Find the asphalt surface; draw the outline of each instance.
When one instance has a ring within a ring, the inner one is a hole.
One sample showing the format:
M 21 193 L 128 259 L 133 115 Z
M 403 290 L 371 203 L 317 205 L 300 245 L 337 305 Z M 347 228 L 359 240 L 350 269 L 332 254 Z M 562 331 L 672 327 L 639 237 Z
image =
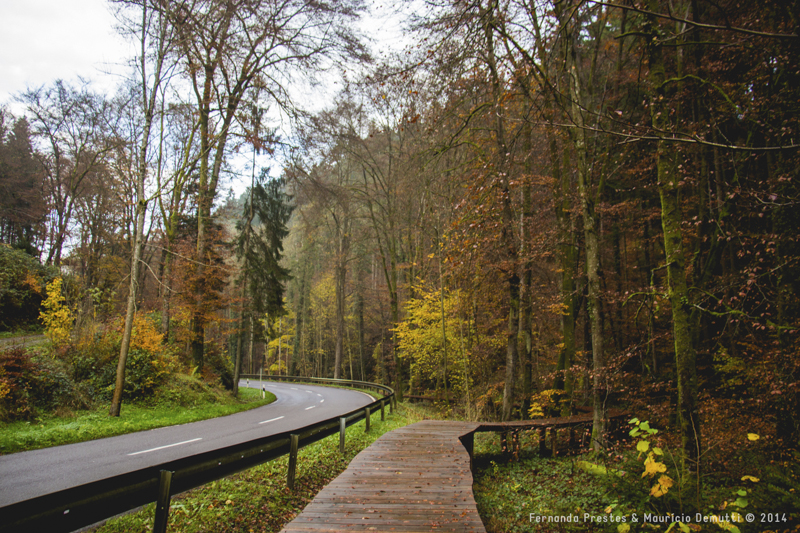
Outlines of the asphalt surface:
M 0 507 L 60 490 L 238 443 L 303 427 L 368 405 L 374 399 L 365 393 L 338 388 L 287 383 L 264 382 L 266 389 L 276 395 L 277 400 L 271 404 L 228 416 L 79 443 L 0 456 Z M 259 380 L 250 380 L 249 387 L 262 388 Z M 248 386 L 243 379 L 241 386 Z

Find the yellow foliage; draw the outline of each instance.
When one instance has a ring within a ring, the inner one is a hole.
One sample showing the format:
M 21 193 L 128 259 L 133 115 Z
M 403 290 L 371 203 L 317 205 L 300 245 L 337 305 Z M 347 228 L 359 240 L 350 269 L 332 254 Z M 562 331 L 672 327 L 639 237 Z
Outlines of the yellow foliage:
M 29 271 L 27 271 L 25 275 L 25 279 L 22 284 L 27 287 L 33 292 L 37 294 L 41 294 L 41 285 L 40 280 Z
M 655 497 L 660 497 L 666 494 L 669 488 L 673 486 L 674 482 L 669 476 L 661 475 L 657 483 L 651 488 L 650 494 Z
M 666 465 L 656 460 L 652 451 L 648 456 L 644 463 L 645 467 L 645 471 L 643 472 L 642 477 L 651 476 L 655 476 L 656 474 L 666 472 Z
M 535 401 L 532 401 L 530 406 L 529 413 L 530 418 L 534 419 L 537 418 L 544 418 L 544 413 L 542 405 Z
M 760 436 L 757 434 L 752 433 L 748 433 L 747 436 L 748 440 L 752 441 L 756 441 L 760 439 Z
M 5 399 L 11 391 L 11 387 L 6 379 L 0 379 L 0 400 Z M 6 374 L 5 368 L 0 367 L 0 378 Z
M 62 293 L 62 278 L 59 277 L 54 279 L 51 283 L 47 284 L 46 291 L 47 297 L 42 304 L 44 310 L 40 312 L 40 318 L 45 326 L 47 336 L 54 345 L 59 345 L 64 343 L 70 338 L 72 327 L 74 317 L 70 309 L 64 304 L 65 299 Z
M 557 389 L 548 389 L 533 395 L 531 399 L 531 406 L 529 410 L 529 416 L 532 418 L 540 418 L 545 417 L 545 411 L 557 407 L 557 406 L 564 391 Z
M 155 354 L 162 352 L 164 348 L 163 343 L 163 334 L 159 332 L 159 328 L 153 319 L 140 311 L 134 315 L 133 327 L 131 334 L 130 349 L 140 349 Z M 117 318 L 113 324 L 113 328 L 121 335 L 124 330 L 125 316 Z
M 741 480 L 744 481 L 748 480 L 754 482 L 758 482 L 761 480 L 758 478 L 750 475 L 746 475 L 742 477 Z

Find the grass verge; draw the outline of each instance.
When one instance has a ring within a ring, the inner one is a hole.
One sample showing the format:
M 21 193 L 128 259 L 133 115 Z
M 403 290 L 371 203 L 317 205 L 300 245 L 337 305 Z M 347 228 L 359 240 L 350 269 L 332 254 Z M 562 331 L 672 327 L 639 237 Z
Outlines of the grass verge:
M 295 490 L 290 492 L 286 486 L 288 460 L 286 456 L 212 483 L 173 498 L 168 530 L 189 533 L 212 532 L 226 533 L 277 532 L 306 506 L 322 488 L 341 473 L 355 456 L 385 433 L 423 419 L 422 411 L 399 404 L 398 409 L 383 422 L 373 417 L 370 432 L 365 432 L 363 421 L 348 428 L 345 455 L 339 453 L 337 434 L 301 449 L 298 456 Z M 151 504 L 136 512 L 111 520 L 94 531 L 100 533 L 132 533 L 152 531 L 155 505 Z
M 0 455 L 86 441 L 167 426 L 181 424 L 228 415 L 268 404 L 275 400 L 275 396 L 268 392 L 266 399 L 262 399 L 260 390 L 241 388 L 239 400 L 225 392 L 205 386 L 203 391 L 187 392 L 188 387 L 180 392 L 180 398 L 164 397 L 148 403 L 123 403 L 121 417 L 113 418 L 108 416 L 108 405 L 103 404 L 93 410 L 82 410 L 60 416 L 55 415 L 28 421 L 0 423 Z M 199 388 L 204 385 L 192 383 L 190 387 Z

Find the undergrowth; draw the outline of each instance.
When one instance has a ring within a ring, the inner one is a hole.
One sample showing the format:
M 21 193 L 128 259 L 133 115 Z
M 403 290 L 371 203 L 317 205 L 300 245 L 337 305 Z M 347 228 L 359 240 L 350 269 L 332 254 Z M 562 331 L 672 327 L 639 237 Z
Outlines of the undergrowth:
M 373 416 L 370 432 L 364 432 L 364 421 L 347 428 L 345 455 L 339 453 L 339 435 L 334 435 L 301 449 L 298 456 L 295 490 L 291 491 L 286 487 L 288 456 L 283 457 L 172 498 L 168 530 L 189 533 L 213 532 L 224 533 L 277 532 L 306 506 L 322 488 L 344 471 L 351 460 L 383 434 L 423 419 L 423 411 L 399 404 L 396 412 L 390 415 L 387 408 L 385 422 Z M 154 518 L 154 505 L 150 504 L 139 511 L 113 519 L 94 531 L 98 533 L 138 533 L 152 530 Z
M 522 449 L 519 461 L 510 461 L 508 456 L 502 454 L 499 435 L 492 433 L 477 433 L 475 441 L 475 474 L 474 493 L 479 512 L 489 533 L 592 531 L 605 531 L 602 524 L 582 522 L 585 512 L 592 516 L 606 516 L 604 510 L 610 502 L 598 480 L 576 467 L 577 457 L 569 457 L 552 459 L 540 456 L 535 451 L 536 445 L 530 433 L 523 432 L 521 438 Z M 581 523 L 568 522 L 548 523 L 536 522 L 549 517 L 573 517 L 579 514 Z

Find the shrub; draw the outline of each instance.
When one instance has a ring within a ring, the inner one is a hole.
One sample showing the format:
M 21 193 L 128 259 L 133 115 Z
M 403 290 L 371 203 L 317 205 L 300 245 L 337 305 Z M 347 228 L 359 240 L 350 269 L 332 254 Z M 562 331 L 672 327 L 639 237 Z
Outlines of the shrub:
M 7 421 L 33 419 L 43 411 L 48 411 L 60 408 L 85 408 L 91 401 L 86 389 L 77 385 L 69 375 L 68 366 L 61 362 L 48 357 L 28 353 L 21 347 L 0 352 L 0 419 Z
M 51 282 L 47 284 L 47 298 L 41 305 L 45 308 L 40 312 L 40 317 L 46 329 L 46 334 L 54 346 L 63 345 L 70 339 L 74 317 L 72 312 L 65 304 L 65 298 L 62 293 L 62 278 L 58 277 Z
M 7 245 L 0 245 L 0 331 L 5 330 L 38 326 L 39 309 L 44 295 L 44 283 L 52 277 L 52 271 L 40 264 L 38 260 L 21 250 L 12 248 Z
M 127 400 L 142 399 L 152 394 L 166 379 L 175 369 L 174 360 L 169 356 L 160 356 L 139 348 L 133 348 L 129 351 L 126 365 L 125 382 L 123 390 L 123 398 Z M 92 381 L 98 396 L 105 400 L 110 400 L 113 393 L 116 377 L 116 364 L 106 364 Z

